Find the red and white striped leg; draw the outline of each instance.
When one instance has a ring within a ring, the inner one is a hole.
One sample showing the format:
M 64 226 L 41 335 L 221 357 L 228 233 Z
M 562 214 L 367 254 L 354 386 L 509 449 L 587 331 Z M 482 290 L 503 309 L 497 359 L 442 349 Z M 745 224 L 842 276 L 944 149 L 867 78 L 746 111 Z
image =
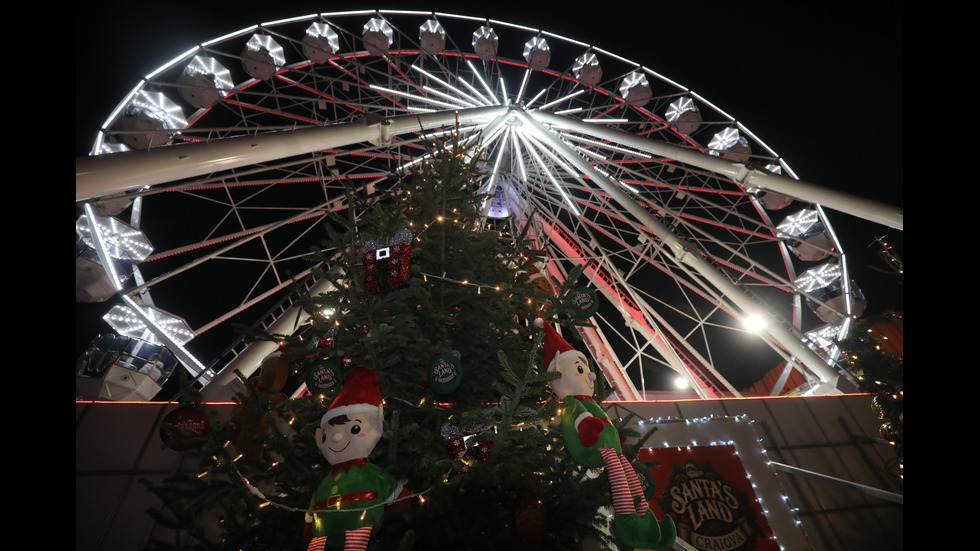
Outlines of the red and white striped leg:
M 619 453 L 614 449 L 608 448 L 600 449 L 600 454 L 603 459 L 607 476 L 609 481 L 613 499 L 613 506 L 615 514 L 634 514 L 636 513 L 633 499 L 631 495 L 630 488 L 622 463 L 619 458 Z
M 346 531 L 344 551 L 366 551 L 370 538 L 373 527 L 369 526 L 358 528 L 358 529 Z
M 326 537 L 316 537 L 312 538 L 307 547 L 307 551 L 324 551 L 327 539 Z
M 649 509 L 649 505 L 644 495 L 642 487 L 633 467 L 624 455 L 619 455 L 630 489 L 633 498 L 639 497 L 639 503 L 635 503 L 636 511 L 642 518 Z

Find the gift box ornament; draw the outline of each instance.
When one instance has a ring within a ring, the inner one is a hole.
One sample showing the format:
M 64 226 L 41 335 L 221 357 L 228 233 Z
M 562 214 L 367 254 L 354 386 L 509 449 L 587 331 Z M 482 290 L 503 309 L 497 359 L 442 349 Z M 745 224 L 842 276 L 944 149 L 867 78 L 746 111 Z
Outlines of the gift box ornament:
M 412 235 L 408 229 L 399 231 L 386 245 L 376 240 L 369 240 L 363 243 L 360 249 L 360 254 L 364 270 L 364 291 L 369 294 L 377 294 L 406 285 L 408 281 L 412 254 L 412 249 L 411 245 Z

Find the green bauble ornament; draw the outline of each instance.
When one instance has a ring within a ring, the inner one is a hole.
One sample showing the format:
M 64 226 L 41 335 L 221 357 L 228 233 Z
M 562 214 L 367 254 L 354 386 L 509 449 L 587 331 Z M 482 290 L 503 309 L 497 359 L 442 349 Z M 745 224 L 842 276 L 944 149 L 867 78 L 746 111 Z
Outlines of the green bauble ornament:
M 565 299 L 565 303 L 572 307 L 574 317 L 581 319 L 585 319 L 590 317 L 596 313 L 599 307 L 599 299 L 597 294 L 593 290 L 586 287 L 577 287 L 570 291 Z
M 321 395 L 327 398 L 334 397 L 342 385 L 343 381 L 343 374 L 340 368 L 335 364 L 329 360 L 324 359 L 312 362 L 306 369 L 306 384 L 311 393 L 315 395 Z
M 426 371 L 427 381 L 431 389 L 438 394 L 447 394 L 451 393 L 457 389 L 461 383 L 463 374 L 458 352 L 454 351 L 453 354 L 438 354 L 434 356 Z

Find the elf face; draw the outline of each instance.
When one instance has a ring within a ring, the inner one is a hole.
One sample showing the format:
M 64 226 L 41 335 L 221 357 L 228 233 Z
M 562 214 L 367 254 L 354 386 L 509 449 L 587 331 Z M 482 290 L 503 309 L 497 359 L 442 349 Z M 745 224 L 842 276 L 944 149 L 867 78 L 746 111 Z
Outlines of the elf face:
M 330 419 L 321 425 L 315 432 L 315 439 L 323 455 L 332 466 L 353 459 L 367 458 L 381 438 L 382 432 L 380 424 L 380 415 L 376 413 L 353 413 L 349 416 L 341 415 Z
M 573 354 L 557 358 L 556 369 L 561 375 L 558 379 L 551 380 L 549 384 L 554 392 L 560 397 L 571 396 L 593 396 L 596 376 L 590 369 L 588 363 L 582 354 Z

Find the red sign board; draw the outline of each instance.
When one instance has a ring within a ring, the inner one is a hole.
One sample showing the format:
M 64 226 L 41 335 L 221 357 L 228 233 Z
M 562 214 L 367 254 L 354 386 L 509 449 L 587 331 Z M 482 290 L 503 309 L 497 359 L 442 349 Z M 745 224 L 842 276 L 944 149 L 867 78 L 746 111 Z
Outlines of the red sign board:
M 713 445 L 650 449 L 643 449 L 636 459 L 641 462 L 659 461 L 660 464 L 649 469 L 650 480 L 653 485 L 653 494 L 648 493 L 648 499 L 658 518 L 665 514 L 670 515 L 677 527 L 677 537 L 700 551 L 776 551 L 780 549 L 744 466 L 734 445 Z

